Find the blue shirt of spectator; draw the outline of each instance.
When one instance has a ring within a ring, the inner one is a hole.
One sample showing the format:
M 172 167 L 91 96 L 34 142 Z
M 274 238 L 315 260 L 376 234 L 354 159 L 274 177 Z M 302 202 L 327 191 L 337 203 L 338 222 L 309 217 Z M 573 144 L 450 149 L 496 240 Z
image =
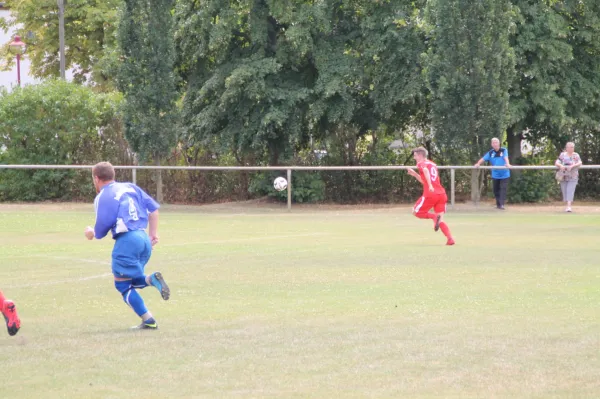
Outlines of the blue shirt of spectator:
M 483 156 L 483 160 L 487 162 L 492 166 L 506 166 L 508 157 L 508 150 L 501 146 L 498 150 L 492 149 Z M 510 169 L 492 169 L 491 173 L 492 179 L 505 179 L 510 177 Z

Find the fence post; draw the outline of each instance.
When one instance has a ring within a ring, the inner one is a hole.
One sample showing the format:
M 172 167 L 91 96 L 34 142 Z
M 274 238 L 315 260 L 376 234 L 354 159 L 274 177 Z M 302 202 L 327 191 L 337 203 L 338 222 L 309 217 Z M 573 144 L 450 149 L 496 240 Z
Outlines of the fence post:
M 451 173 L 451 208 L 454 209 L 455 201 L 455 169 L 453 168 L 452 167 L 450 171 Z
M 136 183 L 137 177 L 137 172 L 136 168 L 133 168 L 132 171 L 132 183 L 134 184 L 138 184 Z
M 292 171 L 291 169 L 287 169 L 287 179 L 288 183 L 287 190 L 287 209 L 291 211 L 292 197 Z

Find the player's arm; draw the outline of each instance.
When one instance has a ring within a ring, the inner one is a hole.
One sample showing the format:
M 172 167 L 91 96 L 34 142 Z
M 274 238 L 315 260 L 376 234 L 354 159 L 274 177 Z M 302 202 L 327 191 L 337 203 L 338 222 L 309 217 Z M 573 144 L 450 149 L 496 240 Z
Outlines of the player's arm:
M 94 238 L 100 239 L 104 238 L 116 223 L 118 214 L 119 201 L 117 201 L 113 198 L 107 197 L 99 197 L 96 210 L 96 220 L 94 228 L 88 227 L 85 232 L 86 237 L 90 240 Z
M 476 167 L 478 167 L 485 162 L 485 160 L 483 157 L 477 161 L 474 165 Z
M 148 232 L 151 242 L 152 246 L 156 245 L 159 241 L 158 230 L 159 212 L 158 209 L 148 214 L 149 228 Z
M 142 189 L 135 185 L 134 186 L 135 190 L 139 193 L 142 201 L 142 205 L 145 209 L 148 214 L 148 234 L 153 247 L 155 245 L 159 242 L 158 229 L 159 214 L 158 209 L 160 208 L 160 204 L 156 201 Z
M 412 176 L 416 179 L 417 179 L 422 185 L 423 183 L 421 176 L 416 172 L 412 169 L 408 169 L 407 172 L 407 173 Z
M 430 192 L 434 192 L 434 188 L 432 184 L 430 174 L 428 169 L 427 168 L 423 168 L 423 174 L 428 187 Z

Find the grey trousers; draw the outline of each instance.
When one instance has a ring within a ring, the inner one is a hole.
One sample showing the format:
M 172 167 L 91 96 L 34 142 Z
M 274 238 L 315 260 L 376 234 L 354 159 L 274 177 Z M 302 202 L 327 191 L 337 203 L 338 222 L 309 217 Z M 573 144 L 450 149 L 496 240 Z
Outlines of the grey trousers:
M 564 181 L 560 182 L 561 189 L 564 203 L 565 202 L 570 201 L 573 201 L 574 197 L 574 195 L 577 183 L 577 180 L 571 180 L 569 181 Z

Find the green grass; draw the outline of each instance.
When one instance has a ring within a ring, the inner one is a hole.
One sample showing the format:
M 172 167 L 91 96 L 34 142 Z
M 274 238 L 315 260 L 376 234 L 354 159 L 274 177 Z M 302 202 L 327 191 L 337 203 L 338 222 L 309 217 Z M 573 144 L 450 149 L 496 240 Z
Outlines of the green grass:
M 430 223 L 411 217 L 409 208 L 298 208 L 289 214 L 281 208 L 205 207 L 164 207 L 161 213 L 161 240 L 146 271 L 161 270 L 172 289 L 172 298 L 166 303 L 152 287 L 141 293 L 160 324 L 160 331 L 128 331 L 138 320 L 114 289 L 109 265 L 112 239 L 90 242 L 83 238 L 83 227 L 93 222 L 92 205 L 1 205 L 0 210 L 0 289 L 17 303 L 23 326 L 17 337 L 0 336 L 0 362 L 3 374 L 0 398 L 60 398 L 333 397 L 457 397 L 597 398 L 600 394 L 600 212 L 589 206 L 567 216 L 557 209 L 514 208 L 502 213 L 487 210 L 450 212 L 446 218 L 458 243 L 448 248 L 441 233 L 434 233 Z

